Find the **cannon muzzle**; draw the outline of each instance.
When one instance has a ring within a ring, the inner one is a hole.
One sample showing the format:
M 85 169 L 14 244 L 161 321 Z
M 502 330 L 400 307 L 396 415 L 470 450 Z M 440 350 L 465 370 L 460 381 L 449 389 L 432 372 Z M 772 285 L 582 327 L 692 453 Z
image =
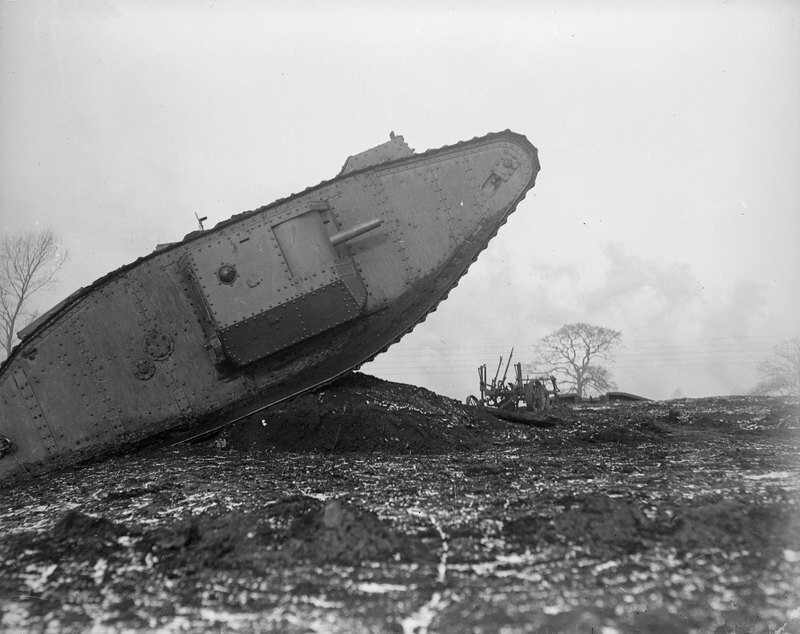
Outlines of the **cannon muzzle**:
M 353 239 L 377 228 L 383 223 L 383 219 L 377 218 L 354 226 L 349 229 L 338 232 L 330 236 L 330 241 L 333 246 L 335 246 Z

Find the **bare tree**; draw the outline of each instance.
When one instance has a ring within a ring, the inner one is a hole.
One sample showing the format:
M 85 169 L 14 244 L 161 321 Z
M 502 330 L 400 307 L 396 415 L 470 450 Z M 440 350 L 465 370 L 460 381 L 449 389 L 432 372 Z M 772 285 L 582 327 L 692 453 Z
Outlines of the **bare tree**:
M 51 283 L 66 260 L 66 251 L 61 248 L 58 238 L 50 229 L 5 235 L 0 242 L 0 331 L 0 342 L 6 354 L 10 354 L 17 330 L 33 319 L 35 314 L 30 305 L 31 297 Z
M 610 371 L 597 361 L 611 361 L 611 348 L 620 343 L 622 332 L 580 322 L 565 325 L 536 342 L 537 363 L 534 371 L 556 374 L 561 385 L 574 389 L 577 399 L 581 399 L 588 390 L 602 394 L 615 386 Z M 547 365 L 548 369 L 542 369 L 542 365 Z
M 784 341 L 774 347 L 773 356 L 764 360 L 759 367 L 759 381 L 752 391 L 753 394 L 763 395 L 800 396 L 800 339 L 795 339 Z

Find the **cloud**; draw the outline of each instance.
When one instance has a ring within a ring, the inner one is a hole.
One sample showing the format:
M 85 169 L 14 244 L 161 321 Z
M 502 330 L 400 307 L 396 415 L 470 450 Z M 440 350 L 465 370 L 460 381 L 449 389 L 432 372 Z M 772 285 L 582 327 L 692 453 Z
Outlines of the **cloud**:
M 600 280 L 582 291 L 582 306 L 589 320 L 596 319 L 600 316 L 613 322 L 625 322 L 629 331 L 636 333 L 655 330 L 670 331 L 680 322 L 687 309 L 701 301 L 701 286 L 688 264 L 651 259 L 635 254 L 619 243 L 608 243 L 604 249 L 604 274 Z

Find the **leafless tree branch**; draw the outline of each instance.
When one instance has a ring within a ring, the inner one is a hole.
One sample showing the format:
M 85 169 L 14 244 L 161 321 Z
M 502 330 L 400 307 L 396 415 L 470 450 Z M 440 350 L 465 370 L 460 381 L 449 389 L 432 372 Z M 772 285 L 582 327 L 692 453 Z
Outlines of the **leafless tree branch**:
M 590 391 L 601 393 L 615 387 L 611 374 L 605 366 L 597 364 L 597 360 L 612 361 L 611 349 L 621 341 L 622 332 L 610 329 L 579 322 L 565 325 L 537 342 L 535 371 L 542 373 L 551 373 L 558 376 L 560 385 L 574 389 L 578 398 L 582 398 L 585 392 Z
M 751 392 L 760 395 L 800 396 L 800 339 L 785 340 L 773 348 L 773 356 L 764 360 L 759 367 L 759 381 Z
M 67 256 L 66 250 L 62 248 L 56 235 L 50 229 L 39 231 L 5 235 L 0 242 L 0 329 L 0 343 L 7 356 L 12 349 L 17 329 L 23 326 L 34 317 L 35 313 L 30 306 L 31 297 L 53 282 L 57 273 L 63 265 Z

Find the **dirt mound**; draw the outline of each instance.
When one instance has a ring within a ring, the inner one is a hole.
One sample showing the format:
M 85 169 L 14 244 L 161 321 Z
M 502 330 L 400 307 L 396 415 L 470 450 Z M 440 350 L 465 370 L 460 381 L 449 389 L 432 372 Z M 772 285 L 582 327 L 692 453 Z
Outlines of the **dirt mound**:
M 327 500 L 311 512 L 297 518 L 289 530 L 286 543 L 282 549 L 283 554 L 293 559 L 307 560 L 317 563 L 337 563 L 347 565 L 358 565 L 364 561 L 385 561 L 393 559 L 412 559 L 412 553 L 420 551 L 407 537 L 399 533 L 373 513 L 339 500 Z
M 230 512 L 217 516 L 209 516 L 205 515 L 174 523 L 155 530 L 145 535 L 140 545 L 148 553 L 154 555 L 161 569 L 169 568 L 174 569 L 182 568 L 197 569 L 209 567 L 232 569 L 242 567 L 253 561 L 253 554 L 263 548 L 268 548 L 272 541 L 272 532 L 259 530 L 258 516 L 250 513 Z
M 217 516 L 203 515 L 157 529 L 144 536 L 141 546 L 146 552 L 156 557 L 162 570 L 215 568 L 220 569 L 263 568 L 276 565 L 306 561 L 319 565 L 327 563 L 356 566 L 368 561 L 415 561 L 431 559 L 434 551 L 398 530 L 372 512 L 336 499 L 324 501 L 306 496 L 291 496 L 282 499 L 258 513 L 227 512 Z
M 556 501 L 557 513 L 525 515 L 509 522 L 504 527 L 505 534 L 523 546 L 565 545 L 578 546 L 596 555 L 625 552 L 632 553 L 641 550 L 654 540 L 668 538 L 680 552 L 722 550 L 730 552 L 743 549 L 756 551 L 765 557 L 781 558 L 784 550 L 800 551 L 800 510 L 795 499 L 788 495 L 764 502 L 722 499 L 718 496 L 696 498 L 691 504 L 674 507 L 669 514 L 646 515 L 642 508 L 632 498 L 620 498 L 599 494 L 594 495 L 580 494 L 565 496 Z
M 483 446 L 512 425 L 482 412 L 418 387 L 384 381 L 364 374 L 353 373 L 318 391 L 292 399 L 232 425 L 223 432 L 222 442 L 233 449 L 247 449 L 271 447 L 292 451 L 424 453 L 442 453 L 455 450 L 470 450 Z
M 573 425 L 568 424 L 564 427 L 572 431 L 575 440 L 592 443 L 617 443 L 627 445 L 636 445 L 646 443 L 661 443 L 671 432 L 665 425 L 651 417 L 643 416 L 637 412 L 635 416 L 630 413 L 636 411 L 628 405 L 626 419 L 621 425 L 618 419 L 620 411 L 610 410 L 604 410 L 588 413 L 583 411 L 579 420 Z
M 759 420 L 760 424 L 767 429 L 784 430 L 794 430 L 800 428 L 800 406 L 796 403 L 781 402 L 773 405 L 764 417 Z
M 130 453 L 3 491 L 0 523 L 0 631 L 176 630 L 199 631 L 380 631 L 430 627 L 439 631 L 708 631 L 789 632 L 795 624 L 800 563 L 800 501 L 797 484 L 800 436 L 768 430 L 793 418 L 780 399 L 717 399 L 576 407 L 566 423 L 546 430 L 467 417 L 482 445 L 474 450 L 424 456 L 376 451 L 348 455 L 308 451 L 226 451 L 212 441 Z M 333 402 L 344 420 L 354 404 L 381 405 L 377 429 L 392 415 L 419 416 L 422 439 L 430 438 L 428 420 L 444 421 L 460 408 L 414 388 L 354 377 L 348 387 L 328 388 L 307 408 L 324 422 Z M 372 428 L 364 427 L 367 440 L 352 439 L 357 448 L 373 440 Z M 294 441 L 315 447 L 313 432 Z M 580 436 L 604 431 L 593 444 Z M 628 432 L 646 442 L 618 440 Z M 436 442 L 454 442 L 445 432 Z
M 740 500 L 723 500 L 712 498 L 696 500 L 694 504 L 676 509 L 672 525 L 672 538 L 680 550 L 687 551 L 720 548 L 724 550 L 755 549 L 767 556 L 778 557 L 784 548 L 800 551 L 800 511 L 791 505 L 791 500 L 771 501 L 759 504 L 747 503 Z
M 586 442 L 595 443 L 609 443 L 638 444 L 652 440 L 652 435 L 645 433 L 638 429 L 618 425 L 614 425 L 609 427 L 584 430 L 579 431 L 576 435 L 576 439 Z
M 59 542 L 67 542 L 78 541 L 102 543 L 112 541 L 125 532 L 122 528 L 105 518 L 90 516 L 79 511 L 73 509 L 66 512 L 55 524 L 50 535 L 53 540 Z
M 680 422 L 697 428 L 749 435 L 753 433 L 795 434 L 800 428 L 800 407 L 797 401 L 785 397 L 745 396 L 730 396 L 728 397 L 712 397 L 694 400 L 685 404 L 679 403 L 673 404 Z
M 634 552 L 644 546 L 643 538 L 648 522 L 640 507 L 630 499 L 613 498 L 603 494 L 591 495 L 580 494 L 563 497 L 556 502 L 564 510 L 550 518 L 537 515 L 525 516 L 506 524 L 504 531 L 525 545 L 548 544 L 579 545 L 591 552 L 598 554 L 614 552 Z
M 120 548 L 118 538 L 129 533 L 125 527 L 114 523 L 105 518 L 88 515 L 77 510 L 73 509 L 64 513 L 50 529 L 38 534 L 26 532 L 18 533 L 6 538 L 11 548 L 20 547 L 27 548 L 38 553 L 37 558 L 49 558 L 51 553 L 57 552 L 59 557 L 79 559 L 94 558 L 107 555 Z

